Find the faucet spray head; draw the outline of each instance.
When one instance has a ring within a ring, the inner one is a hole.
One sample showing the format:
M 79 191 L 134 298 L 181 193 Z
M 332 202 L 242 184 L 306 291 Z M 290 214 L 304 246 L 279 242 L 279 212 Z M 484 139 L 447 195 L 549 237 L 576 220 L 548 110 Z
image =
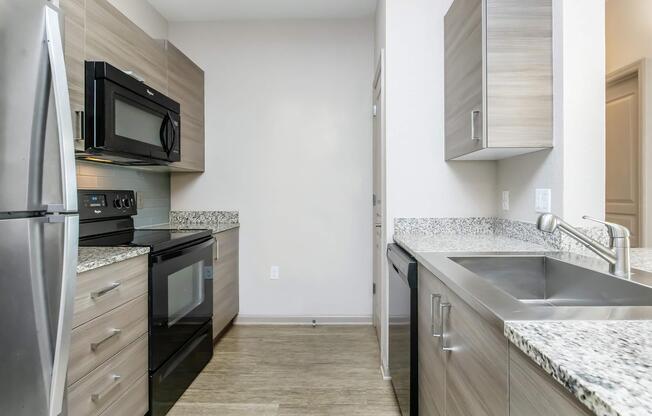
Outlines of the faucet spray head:
M 548 213 L 543 213 L 538 219 L 537 224 L 537 228 L 542 231 L 546 232 L 551 233 L 555 231 L 559 224 L 558 218 L 554 214 Z

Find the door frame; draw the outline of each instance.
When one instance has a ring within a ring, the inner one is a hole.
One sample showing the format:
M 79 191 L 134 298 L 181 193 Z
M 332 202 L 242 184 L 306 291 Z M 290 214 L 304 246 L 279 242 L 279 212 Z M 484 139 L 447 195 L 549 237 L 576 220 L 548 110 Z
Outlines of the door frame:
M 640 235 L 639 246 L 644 247 L 652 242 L 652 212 L 647 212 L 649 207 L 652 211 L 652 125 L 648 125 L 652 120 L 652 86 L 649 81 L 651 78 L 648 72 L 652 70 L 652 66 L 649 59 L 640 59 L 630 64 L 608 73 L 606 79 L 605 89 L 611 85 L 631 77 L 637 77 L 638 91 L 639 147 L 639 230 Z
M 388 378 L 388 301 L 388 274 L 386 254 L 384 249 L 387 245 L 387 215 L 386 192 L 386 114 L 385 49 L 381 49 L 375 69 L 372 90 L 374 104 L 377 96 L 381 110 L 376 113 L 380 115 L 378 134 L 373 136 L 374 143 L 379 149 L 379 161 L 373 160 L 373 175 L 376 175 L 375 163 L 379 163 L 378 173 L 381 177 L 373 179 L 374 184 L 378 180 L 380 191 L 376 196 L 381 202 L 381 231 L 378 276 L 375 272 L 377 266 L 371 265 L 374 272 L 373 281 L 376 285 L 376 292 L 373 302 L 373 320 L 379 340 L 380 349 L 381 369 L 384 377 Z M 374 205 L 373 210 L 373 230 L 374 236 L 372 242 L 373 250 L 378 250 L 375 246 L 376 221 L 375 214 L 376 210 Z M 375 151 L 372 158 L 376 158 Z M 373 189 L 374 194 L 377 189 Z

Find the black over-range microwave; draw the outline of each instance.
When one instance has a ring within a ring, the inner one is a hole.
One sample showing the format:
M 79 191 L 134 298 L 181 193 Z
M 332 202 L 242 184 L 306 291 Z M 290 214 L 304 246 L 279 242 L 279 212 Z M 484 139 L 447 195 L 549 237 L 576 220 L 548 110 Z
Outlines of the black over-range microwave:
M 85 93 L 84 142 L 85 152 L 80 154 L 78 158 L 127 165 L 162 165 L 180 161 L 181 152 L 180 131 L 180 104 L 128 74 L 104 62 L 87 62 L 85 64 Z

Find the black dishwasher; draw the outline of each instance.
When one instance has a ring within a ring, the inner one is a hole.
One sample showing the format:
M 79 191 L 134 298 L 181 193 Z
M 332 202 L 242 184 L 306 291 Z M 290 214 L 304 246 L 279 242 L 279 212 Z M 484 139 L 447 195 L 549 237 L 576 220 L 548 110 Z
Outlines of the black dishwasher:
M 394 391 L 399 403 L 401 414 L 414 416 L 418 415 L 418 362 L 417 339 L 417 304 L 418 300 L 417 287 L 417 263 L 408 253 L 395 244 L 389 244 L 387 251 L 389 266 L 389 303 L 388 307 L 389 339 L 389 370 Z

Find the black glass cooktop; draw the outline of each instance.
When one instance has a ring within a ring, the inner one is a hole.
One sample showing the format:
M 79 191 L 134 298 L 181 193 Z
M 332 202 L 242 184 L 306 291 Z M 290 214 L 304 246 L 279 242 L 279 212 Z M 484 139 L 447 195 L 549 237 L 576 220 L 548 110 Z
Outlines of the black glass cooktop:
M 211 237 L 211 230 L 188 230 L 166 229 L 134 229 L 95 236 L 85 237 L 79 240 L 79 245 L 85 247 L 104 247 L 127 246 L 143 246 L 150 247 L 151 251 L 154 252 L 165 250 L 201 240 L 205 240 Z

